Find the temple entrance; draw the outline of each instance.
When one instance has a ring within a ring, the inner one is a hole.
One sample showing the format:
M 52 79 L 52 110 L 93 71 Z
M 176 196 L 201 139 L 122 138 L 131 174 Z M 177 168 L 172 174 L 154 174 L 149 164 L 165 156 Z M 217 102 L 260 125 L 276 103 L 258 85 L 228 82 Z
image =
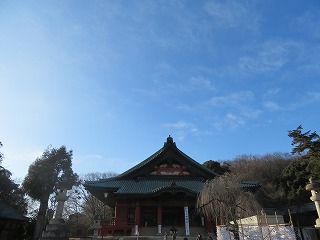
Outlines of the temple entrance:
M 144 227 L 152 226 L 156 226 L 157 224 L 157 207 L 141 207 L 141 226 L 146 226 Z
M 179 207 L 178 206 L 174 207 L 163 207 L 162 212 L 162 222 L 163 226 L 183 226 L 184 224 L 184 212 L 183 207 Z

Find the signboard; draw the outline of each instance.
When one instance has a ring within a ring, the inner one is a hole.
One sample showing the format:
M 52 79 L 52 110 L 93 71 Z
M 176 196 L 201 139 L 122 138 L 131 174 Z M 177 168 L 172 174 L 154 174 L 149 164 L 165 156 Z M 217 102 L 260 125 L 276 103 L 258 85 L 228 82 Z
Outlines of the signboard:
M 185 230 L 186 236 L 190 236 L 189 220 L 189 216 L 188 207 L 184 207 L 185 223 Z

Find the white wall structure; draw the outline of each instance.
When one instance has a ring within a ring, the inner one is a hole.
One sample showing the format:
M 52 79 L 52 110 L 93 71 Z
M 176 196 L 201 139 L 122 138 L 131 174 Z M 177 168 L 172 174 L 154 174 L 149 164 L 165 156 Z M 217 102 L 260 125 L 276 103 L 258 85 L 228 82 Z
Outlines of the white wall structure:
M 289 240 L 296 240 L 295 232 L 293 227 L 289 225 L 282 225 L 276 226 L 278 225 L 270 226 L 251 226 L 247 225 L 241 227 L 239 234 L 240 239 L 245 240 L 259 240 L 263 239 L 282 240 L 284 239 Z M 228 230 L 226 226 L 217 226 L 217 240 L 231 240 L 235 239 L 232 233 Z
M 261 215 L 257 215 L 237 220 L 237 223 L 239 227 L 239 239 L 244 240 L 259 240 L 263 239 L 282 240 L 284 239 L 289 240 L 296 240 L 296 238 L 293 226 L 290 224 L 285 224 L 284 220 L 282 215 L 268 215 L 265 214 Z M 235 239 L 233 233 L 229 230 L 227 226 L 217 226 L 217 240 L 231 240 Z

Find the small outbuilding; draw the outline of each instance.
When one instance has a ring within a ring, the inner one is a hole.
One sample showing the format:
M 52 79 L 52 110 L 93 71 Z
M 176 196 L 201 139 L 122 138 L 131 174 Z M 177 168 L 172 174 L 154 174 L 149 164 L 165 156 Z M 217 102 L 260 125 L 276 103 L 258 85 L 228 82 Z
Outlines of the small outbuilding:
M 16 236 L 18 227 L 25 222 L 29 222 L 29 218 L 26 217 L 14 208 L 11 206 L 1 201 L 0 202 L 0 239 L 3 240 L 7 240 L 16 239 L 15 236 Z

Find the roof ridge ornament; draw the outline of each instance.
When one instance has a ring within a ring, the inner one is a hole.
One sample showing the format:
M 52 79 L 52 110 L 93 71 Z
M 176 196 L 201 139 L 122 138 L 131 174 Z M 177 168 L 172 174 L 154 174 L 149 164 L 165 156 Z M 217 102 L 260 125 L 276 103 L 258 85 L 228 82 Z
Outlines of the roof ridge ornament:
M 168 138 L 167 136 L 167 140 L 164 144 L 164 146 L 167 146 L 172 145 L 176 147 L 176 143 L 174 142 L 172 137 L 171 136 L 170 134 Z

